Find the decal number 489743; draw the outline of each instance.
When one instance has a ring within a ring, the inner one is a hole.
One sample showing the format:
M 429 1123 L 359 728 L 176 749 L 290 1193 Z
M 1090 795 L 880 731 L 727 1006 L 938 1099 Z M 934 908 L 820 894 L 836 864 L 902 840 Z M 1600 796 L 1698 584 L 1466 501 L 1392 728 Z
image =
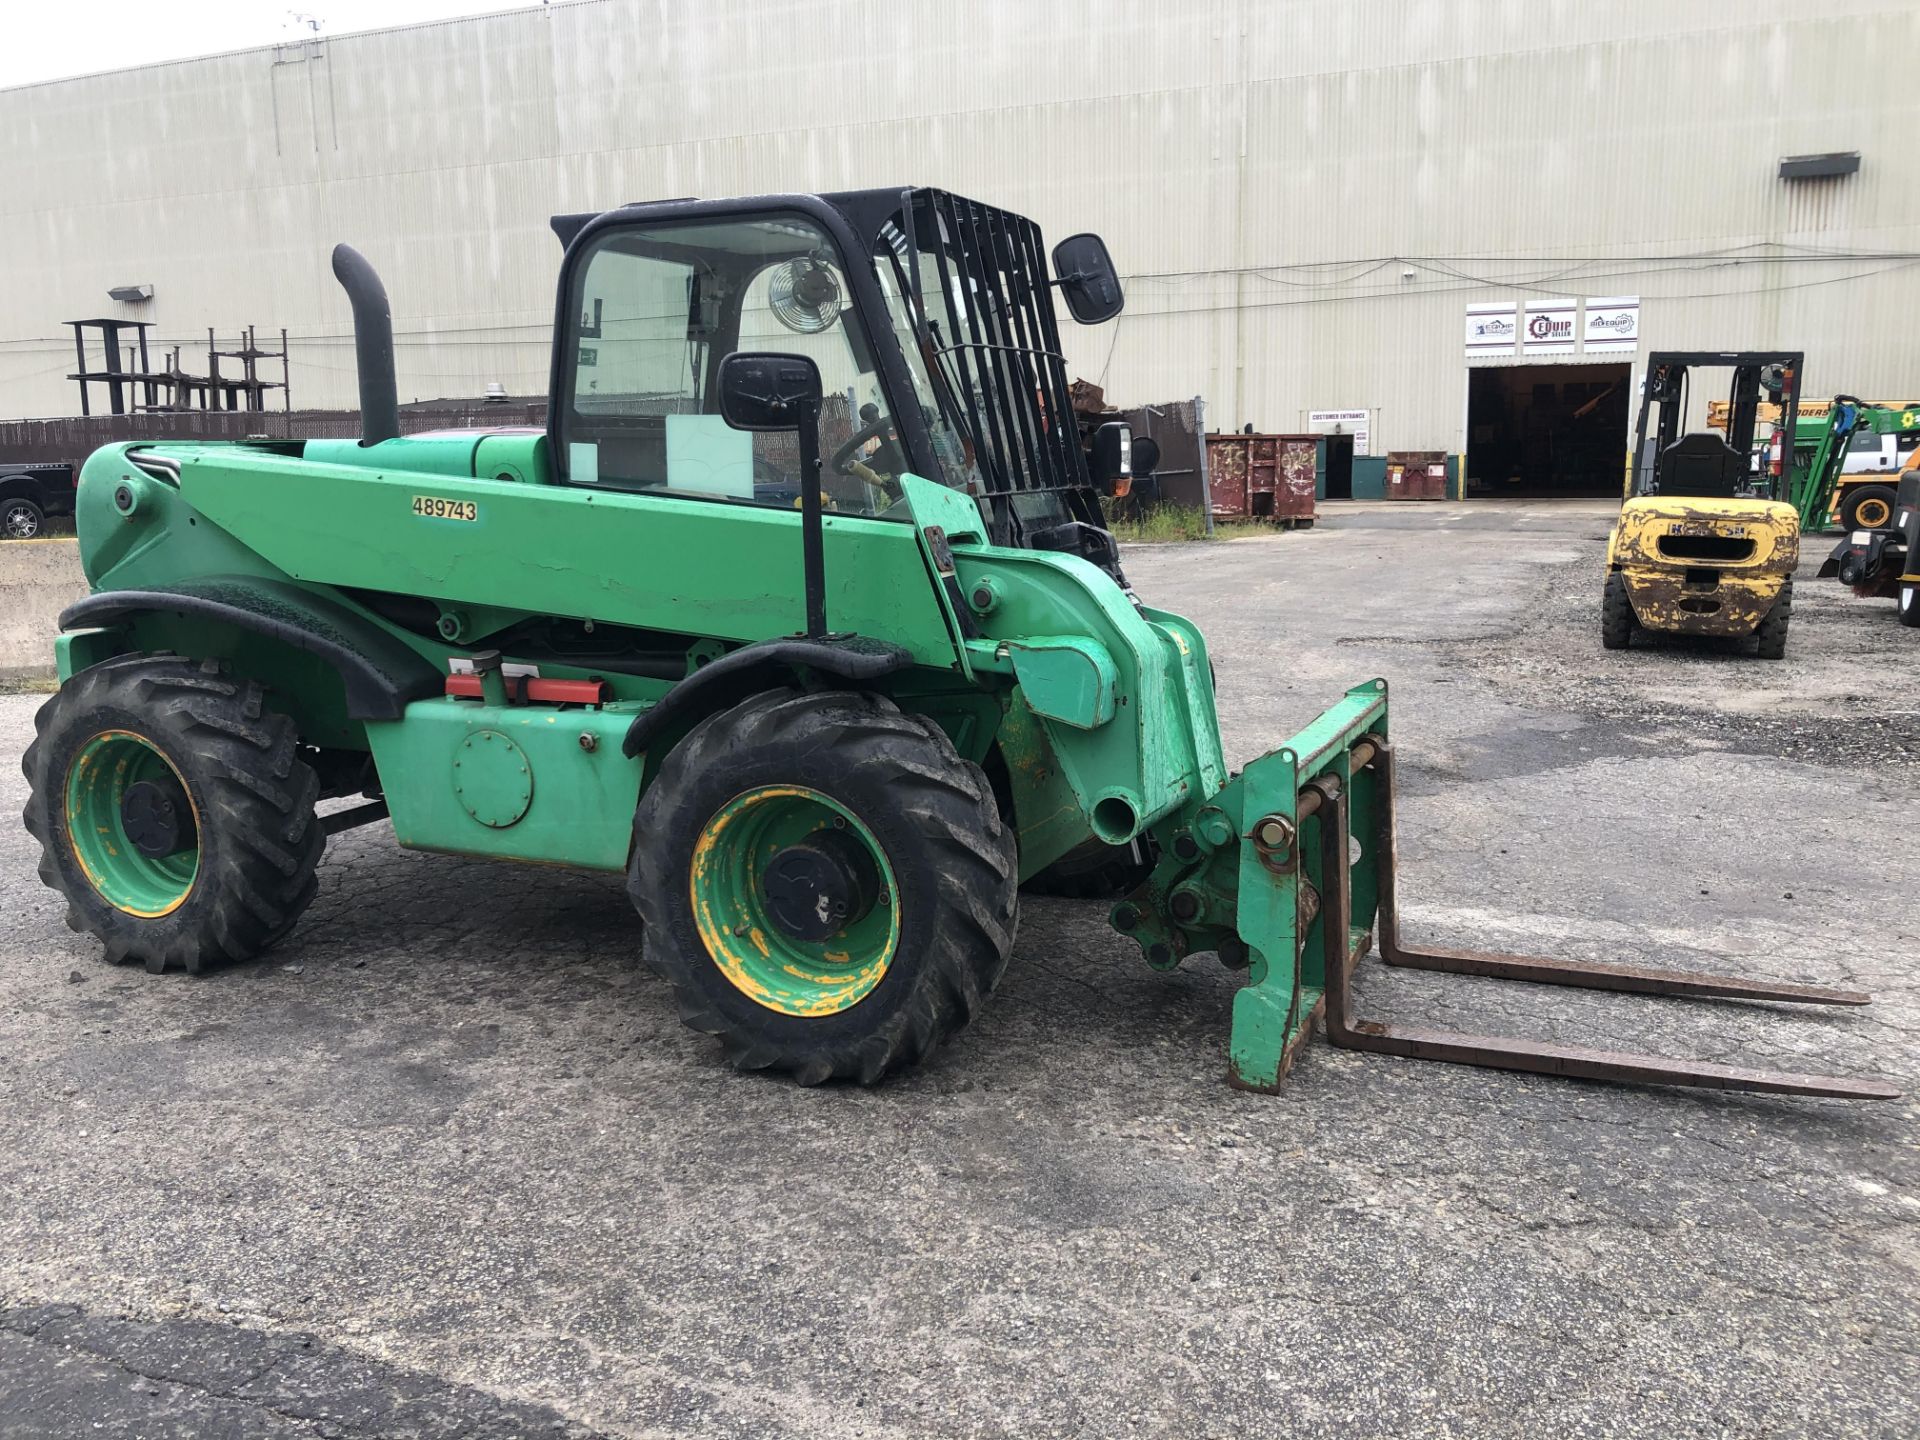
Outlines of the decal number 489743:
M 439 497 L 417 495 L 412 498 L 411 510 L 413 514 L 423 517 L 464 521 L 475 521 L 477 517 L 477 505 L 471 501 L 451 500 Z

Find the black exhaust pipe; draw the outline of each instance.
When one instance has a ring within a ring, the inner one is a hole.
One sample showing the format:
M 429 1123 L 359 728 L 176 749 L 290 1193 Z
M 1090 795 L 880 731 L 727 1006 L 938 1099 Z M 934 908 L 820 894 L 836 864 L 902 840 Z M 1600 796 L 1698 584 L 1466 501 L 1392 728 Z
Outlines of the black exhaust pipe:
M 399 436 L 397 390 L 390 308 L 386 291 L 372 265 L 356 250 L 343 242 L 332 251 L 332 271 L 346 291 L 353 310 L 357 369 L 363 430 L 362 445 L 373 445 Z

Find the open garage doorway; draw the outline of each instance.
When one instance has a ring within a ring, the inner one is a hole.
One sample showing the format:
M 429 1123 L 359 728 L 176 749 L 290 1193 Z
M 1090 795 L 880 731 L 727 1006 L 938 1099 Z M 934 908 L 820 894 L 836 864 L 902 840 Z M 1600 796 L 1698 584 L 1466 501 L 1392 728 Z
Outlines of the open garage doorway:
M 1544 497 L 1619 495 L 1623 487 L 1633 391 L 1630 362 L 1605 364 L 1553 365 L 1529 364 L 1473 368 L 1469 372 L 1466 472 L 1470 495 Z
M 1325 436 L 1321 446 L 1324 468 L 1323 496 L 1328 499 L 1352 499 L 1354 436 L 1336 433 Z

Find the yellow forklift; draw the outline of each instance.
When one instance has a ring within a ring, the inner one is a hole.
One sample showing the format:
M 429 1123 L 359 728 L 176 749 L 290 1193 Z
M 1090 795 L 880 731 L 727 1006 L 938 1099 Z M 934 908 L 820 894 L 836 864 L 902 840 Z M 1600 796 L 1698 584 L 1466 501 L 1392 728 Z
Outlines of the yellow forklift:
M 1793 574 L 1798 562 L 1800 515 L 1784 498 L 1803 362 L 1802 352 L 1653 352 L 1649 358 L 1634 446 L 1629 492 L 1609 541 L 1602 609 L 1602 642 L 1607 649 L 1626 649 L 1635 635 L 1674 634 L 1755 640 L 1755 653 L 1767 659 L 1783 658 L 1791 612 Z M 1684 433 L 1694 370 L 1732 371 L 1725 435 L 1706 429 Z M 1756 456 L 1754 443 L 1763 392 L 1778 415 L 1764 453 Z

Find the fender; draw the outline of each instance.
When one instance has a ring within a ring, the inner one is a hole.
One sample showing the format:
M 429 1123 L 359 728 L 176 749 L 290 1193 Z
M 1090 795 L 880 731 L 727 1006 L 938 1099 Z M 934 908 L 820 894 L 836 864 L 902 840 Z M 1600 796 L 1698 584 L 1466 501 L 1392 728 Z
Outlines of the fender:
M 633 719 L 622 745 L 623 753 L 631 759 L 676 725 L 724 708 L 808 672 L 822 673 L 856 686 L 914 666 L 913 654 L 904 647 L 857 636 L 822 639 L 794 637 L 767 640 L 746 645 L 721 656 L 674 685 L 658 703 Z
M 224 577 L 164 589 L 112 590 L 95 593 L 67 608 L 60 616 L 61 629 L 108 628 L 149 613 L 168 613 L 223 623 L 316 655 L 334 669 L 344 684 L 348 718 L 361 721 L 399 720 L 409 702 L 441 693 L 445 679 L 433 664 L 378 625 L 338 603 L 291 585 L 254 577 Z

